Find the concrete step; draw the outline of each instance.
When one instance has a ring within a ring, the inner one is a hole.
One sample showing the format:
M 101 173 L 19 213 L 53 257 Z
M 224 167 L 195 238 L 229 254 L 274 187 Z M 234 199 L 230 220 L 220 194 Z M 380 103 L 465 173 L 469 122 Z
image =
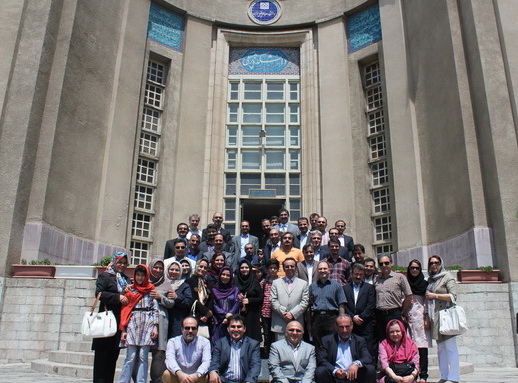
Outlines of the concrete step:
M 82 342 L 67 342 L 66 346 L 66 350 L 68 351 L 77 352 L 92 352 L 92 342 L 90 341 L 84 341 Z
M 470 373 L 474 372 L 474 364 L 470 363 L 462 362 L 460 362 L 460 371 L 461 375 L 469 374 Z M 427 380 L 440 379 L 440 375 L 438 366 L 429 366 L 429 379 Z
M 31 369 L 45 373 L 66 376 L 81 378 L 86 378 L 84 379 L 92 378 L 93 372 L 93 366 L 85 366 L 74 364 L 59 363 L 50 361 L 46 359 L 41 359 L 39 360 L 35 360 L 31 362 Z

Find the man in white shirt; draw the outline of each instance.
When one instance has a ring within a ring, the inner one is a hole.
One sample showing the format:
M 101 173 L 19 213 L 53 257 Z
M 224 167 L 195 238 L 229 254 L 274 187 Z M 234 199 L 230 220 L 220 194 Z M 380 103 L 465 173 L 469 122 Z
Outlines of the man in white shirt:
M 165 363 L 167 368 L 162 377 L 163 383 L 203 383 L 207 382 L 207 374 L 211 359 L 211 352 L 210 341 L 203 337 L 197 336 L 198 328 L 198 323 L 196 319 L 192 317 L 188 317 L 183 320 L 182 327 L 182 335 L 177 336 L 169 340 L 167 346 Z
M 201 240 L 202 232 L 199 228 L 200 218 L 198 214 L 191 214 L 189 217 L 189 229 L 188 233 L 186 237 L 188 240 L 190 239 L 192 234 L 198 234 Z

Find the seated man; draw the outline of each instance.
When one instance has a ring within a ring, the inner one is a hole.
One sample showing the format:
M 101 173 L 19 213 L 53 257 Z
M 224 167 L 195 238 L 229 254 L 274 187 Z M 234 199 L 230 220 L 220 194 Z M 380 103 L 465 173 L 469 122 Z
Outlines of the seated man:
M 351 382 L 364 383 L 375 383 L 376 372 L 369 352 L 364 339 L 352 333 L 353 326 L 353 322 L 350 316 L 346 314 L 341 314 L 336 319 L 335 326 L 337 333 L 328 335 L 322 338 L 322 346 L 318 349 L 317 356 L 318 367 L 315 373 L 315 383 L 328 383 L 332 382 L 341 383 Z
M 211 363 L 209 369 L 209 379 L 210 383 L 229 383 L 239 382 L 256 383 L 261 370 L 260 347 L 259 342 L 245 335 L 246 329 L 243 316 L 237 315 L 232 315 L 228 321 L 228 336 L 218 339 L 214 345 L 213 353 Z
M 301 340 L 304 332 L 302 325 L 296 321 L 291 321 L 286 325 L 285 339 L 280 340 L 272 344 L 268 362 L 270 373 L 272 377 L 272 383 L 312 383 L 314 380 L 314 374 L 316 366 L 315 347 Z
M 184 319 L 182 323 L 182 335 L 169 339 L 167 346 L 165 363 L 167 368 L 162 377 L 163 383 L 182 383 L 186 382 L 193 383 L 203 383 L 207 382 L 207 374 L 211 359 L 211 354 L 210 341 L 203 337 L 197 336 L 198 327 L 198 323 L 196 319 L 189 316 Z

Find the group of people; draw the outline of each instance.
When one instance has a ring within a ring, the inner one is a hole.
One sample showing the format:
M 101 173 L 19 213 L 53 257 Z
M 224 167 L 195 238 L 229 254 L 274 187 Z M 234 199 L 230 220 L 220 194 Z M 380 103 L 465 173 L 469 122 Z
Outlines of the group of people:
M 120 347 L 128 347 L 119 382 L 128 383 L 133 379 L 138 383 L 146 383 L 148 371 L 148 353 L 153 354 L 149 370 L 151 382 L 256 382 L 260 372 L 261 358 L 268 358 L 270 374 L 273 382 L 293 383 L 298 382 L 425 382 L 428 377 L 428 351 L 432 338 L 437 340 L 441 382 L 459 382 L 459 358 L 455 337 L 442 336 L 438 330 L 438 312 L 456 301 L 455 279 L 445 270 L 441 257 L 433 255 L 428 261 L 428 280 L 424 276 L 419 260 L 410 261 L 406 275 L 392 271 L 393 261 L 391 255 L 380 255 L 376 261 L 366 256 L 364 247 L 345 234 L 346 222 L 340 219 L 327 231 L 327 219 L 316 214 L 298 220 L 298 226 L 289 222 L 289 212 L 283 208 L 277 217 L 262 220 L 263 238 L 251 235 L 248 221 L 241 222 L 239 235 L 233 237 L 222 226 L 222 213 L 213 214 L 213 223 L 203 230 L 198 230 L 199 216 L 192 214 L 188 224 L 178 224 L 178 237 L 167 241 L 163 258 L 158 256 L 147 265 L 137 265 L 133 283 L 124 274 L 129 258 L 125 253 L 116 253 L 107 271 L 99 276 L 96 285 L 96 294 L 101 292 L 101 310 L 105 306 L 116 314 L 120 329 L 115 336 L 94 340 L 94 382 L 113 382 Z

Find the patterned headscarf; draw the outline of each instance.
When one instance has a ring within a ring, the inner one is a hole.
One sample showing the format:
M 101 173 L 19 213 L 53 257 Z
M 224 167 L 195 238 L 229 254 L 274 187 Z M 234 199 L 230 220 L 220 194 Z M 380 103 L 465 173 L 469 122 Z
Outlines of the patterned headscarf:
M 118 291 L 121 295 L 125 289 L 128 285 L 130 281 L 128 277 L 124 274 L 118 272 L 115 265 L 120 260 L 125 257 L 129 264 L 129 255 L 123 252 L 117 252 L 112 255 L 109 268 L 108 267 L 107 272 L 111 274 L 116 276 L 117 285 Z

